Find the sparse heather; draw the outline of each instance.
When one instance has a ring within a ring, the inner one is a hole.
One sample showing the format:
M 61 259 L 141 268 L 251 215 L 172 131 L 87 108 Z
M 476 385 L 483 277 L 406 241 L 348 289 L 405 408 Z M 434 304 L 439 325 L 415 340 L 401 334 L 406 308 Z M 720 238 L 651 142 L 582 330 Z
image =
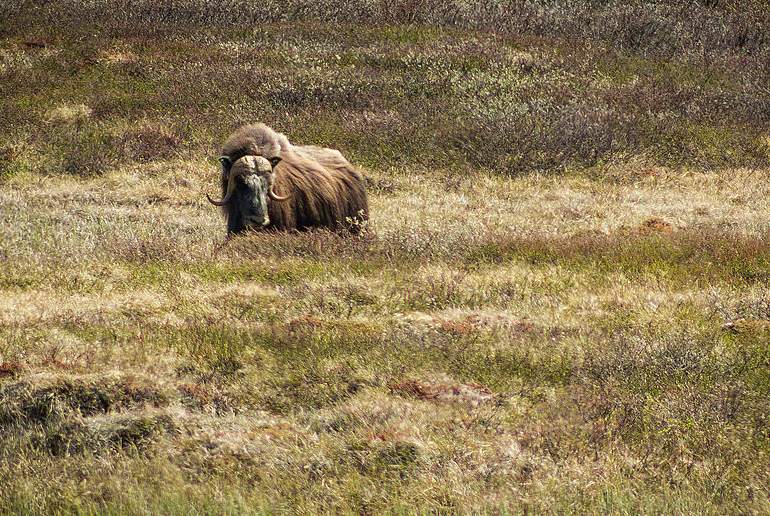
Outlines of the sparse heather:
M 770 388 L 770 9 L 765 1 L 640 2 L 356 1 L 96 1 L 0 2 L 0 513 L 170 514 L 183 513 L 642 513 L 767 514 L 770 510 L 768 489 Z M 360 238 L 322 232 L 248 235 L 224 242 L 224 221 L 202 194 L 217 190 L 217 146 L 236 124 L 264 120 L 296 141 L 340 147 L 367 175 L 372 222 Z

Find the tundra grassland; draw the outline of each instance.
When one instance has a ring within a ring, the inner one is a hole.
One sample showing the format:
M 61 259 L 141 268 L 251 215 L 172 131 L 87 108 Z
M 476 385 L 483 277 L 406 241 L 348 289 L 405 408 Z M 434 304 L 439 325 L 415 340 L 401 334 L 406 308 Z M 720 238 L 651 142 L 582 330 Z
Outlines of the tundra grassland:
M 0 5 L 0 513 L 170 514 L 181 513 L 653 513 L 768 514 L 770 450 L 770 28 L 768 2 L 380 2 L 118 1 L 53 1 Z M 218 147 L 233 127 L 262 120 L 295 141 L 337 147 L 367 175 L 372 220 L 360 238 L 319 231 L 295 234 L 251 234 L 226 241 L 224 221 L 203 195 L 216 192 Z

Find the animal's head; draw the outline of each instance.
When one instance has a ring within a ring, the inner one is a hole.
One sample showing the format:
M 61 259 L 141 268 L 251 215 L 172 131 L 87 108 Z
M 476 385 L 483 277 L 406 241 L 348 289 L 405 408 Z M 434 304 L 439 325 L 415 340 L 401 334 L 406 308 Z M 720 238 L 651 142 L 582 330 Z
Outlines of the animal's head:
M 223 199 L 215 200 L 207 195 L 208 200 L 214 205 L 224 207 L 228 217 L 228 232 L 239 232 L 249 227 L 257 229 L 266 226 L 270 223 L 268 211 L 268 198 L 278 203 L 287 200 L 289 196 L 279 196 L 274 192 L 275 174 L 274 169 L 280 161 L 279 157 L 266 158 L 258 155 L 245 155 L 234 161 L 228 156 L 221 156 L 223 185 L 226 182 Z

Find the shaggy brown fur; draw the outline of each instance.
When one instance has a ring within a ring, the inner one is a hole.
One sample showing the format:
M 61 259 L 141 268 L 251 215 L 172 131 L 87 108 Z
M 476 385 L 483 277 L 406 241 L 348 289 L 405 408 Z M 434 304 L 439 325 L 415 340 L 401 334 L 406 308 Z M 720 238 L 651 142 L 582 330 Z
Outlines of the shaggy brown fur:
M 245 155 L 258 155 L 268 158 L 280 156 L 281 160 L 274 169 L 276 193 L 281 196 L 290 195 L 288 200 L 281 202 L 268 200 L 268 210 L 270 222 L 265 228 L 279 230 L 304 229 L 312 227 L 342 228 L 357 232 L 362 222 L 368 220 L 368 202 L 363 177 L 338 150 L 313 146 L 293 146 L 283 134 L 276 132 L 264 124 L 242 126 L 228 138 L 223 147 L 223 153 L 234 162 Z M 227 188 L 228 170 L 225 166 L 221 179 L 223 197 Z M 233 216 L 234 205 L 227 205 L 223 208 L 228 219 Z

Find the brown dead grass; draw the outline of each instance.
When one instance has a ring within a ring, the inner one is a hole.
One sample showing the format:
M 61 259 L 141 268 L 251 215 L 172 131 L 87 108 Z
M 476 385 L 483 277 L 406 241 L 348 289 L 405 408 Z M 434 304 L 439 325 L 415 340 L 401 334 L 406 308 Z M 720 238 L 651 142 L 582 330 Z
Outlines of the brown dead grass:
M 473 383 L 466 384 L 452 383 L 432 383 L 411 379 L 388 385 L 391 392 L 424 400 L 440 402 L 453 402 L 466 404 L 474 406 L 494 400 L 495 396 L 490 390 L 482 385 Z
M 646 220 L 641 224 L 638 230 L 641 234 L 662 233 L 669 233 L 673 231 L 673 227 L 671 224 L 660 218 L 653 217 Z
M 0 377 L 8 377 L 13 378 L 21 374 L 23 367 L 20 363 L 16 362 L 2 362 L 0 365 Z

